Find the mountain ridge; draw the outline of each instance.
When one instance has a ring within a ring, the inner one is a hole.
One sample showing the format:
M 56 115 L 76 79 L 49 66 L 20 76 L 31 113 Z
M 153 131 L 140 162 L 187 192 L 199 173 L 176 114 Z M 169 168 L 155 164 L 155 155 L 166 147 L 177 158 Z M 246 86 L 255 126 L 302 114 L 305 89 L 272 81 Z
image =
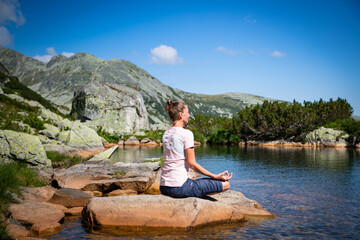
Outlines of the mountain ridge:
M 0 63 L 4 65 L 12 75 L 16 76 L 21 82 L 47 99 L 59 105 L 63 105 L 70 108 L 75 89 L 91 82 L 105 82 L 111 84 L 124 84 L 137 90 L 143 95 L 144 101 L 148 111 L 150 124 L 156 127 L 168 122 L 164 106 L 167 99 L 179 100 L 186 102 L 189 106 L 192 115 L 201 114 L 230 117 L 245 107 L 259 103 L 260 104 L 266 100 L 273 101 L 275 100 L 263 97 L 244 93 L 228 93 L 213 95 L 189 93 L 166 85 L 141 68 L 130 62 L 120 59 L 103 60 L 89 53 L 80 52 L 68 58 L 61 55 L 56 55 L 47 63 L 43 63 L 37 60 L 22 54 L 14 50 L 0 47 Z

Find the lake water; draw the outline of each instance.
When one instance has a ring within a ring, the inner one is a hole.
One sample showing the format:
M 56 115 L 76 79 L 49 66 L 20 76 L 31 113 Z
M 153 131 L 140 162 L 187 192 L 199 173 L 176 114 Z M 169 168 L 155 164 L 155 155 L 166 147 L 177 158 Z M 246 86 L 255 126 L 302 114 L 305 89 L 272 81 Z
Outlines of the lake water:
M 233 172 L 233 177 L 230 181 L 232 190 L 242 191 L 246 197 L 257 201 L 267 210 L 279 216 L 273 219 L 254 218 L 245 223 L 206 227 L 195 230 L 162 234 L 158 233 L 112 233 L 90 232 L 81 226 L 81 218 L 67 218 L 65 222 L 61 233 L 45 237 L 51 239 L 176 239 L 299 239 L 360 239 L 360 151 L 351 149 L 308 149 L 286 148 L 269 148 L 249 147 L 245 148 L 220 146 L 203 146 L 195 148 L 197 161 L 210 171 L 216 173 L 226 170 Z M 136 156 L 139 160 L 148 157 L 159 157 L 163 154 L 160 147 L 153 148 L 123 148 L 123 156 Z

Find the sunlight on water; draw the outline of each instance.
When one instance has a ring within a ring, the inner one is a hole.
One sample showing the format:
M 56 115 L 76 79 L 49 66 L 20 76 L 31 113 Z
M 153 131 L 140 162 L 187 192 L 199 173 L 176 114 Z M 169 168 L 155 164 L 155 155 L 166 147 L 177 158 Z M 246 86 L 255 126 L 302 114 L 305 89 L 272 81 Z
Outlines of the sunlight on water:
M 45 237 L 56 239 L 177 239 L 255 239 L 263 238 L 268 239 L 356 239 L 360 238 L 360 182 L 360 151 L 349 149 L 307 149 L 285 148 L 267 148 L 251 147 L 245 148 L 218 146 L 204 146 L 196 148 L 197 161 L 214 173 L 228 170 L 234 173 L 231 183 L 231 189 L 243 192 L 247 198 L 258 201 L 267 210 L 274 213 L 279 217 L 272 219 L 254 218 L 243 224 L 235 224 L 207 227 L 195 230 L 162 234 L 158 233 L 113 233 L 89 232 L 81 226 L 80 218 L 67 219 L 63 225 L 63 229 L 61 233 Z M 122 148 L 118 159 L 122 159 L 126 162 L 132 159 L 142 159 L 149 157 L 161 156 L 162 152 L 160 147 L 149 149 Z

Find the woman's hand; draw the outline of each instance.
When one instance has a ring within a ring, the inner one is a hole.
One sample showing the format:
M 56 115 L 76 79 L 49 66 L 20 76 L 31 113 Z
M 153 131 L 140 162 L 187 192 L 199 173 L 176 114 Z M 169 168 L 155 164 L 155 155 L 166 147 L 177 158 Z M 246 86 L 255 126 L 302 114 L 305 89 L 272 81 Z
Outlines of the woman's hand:
M 227 180 L 231 179 L 232 175 L 232 173 L 228 173 L 227 169 L 226 171 L 223 172 L 216 175 L 215 174 L 215 178 L 213 179 L 224 181 L 229 181 Z

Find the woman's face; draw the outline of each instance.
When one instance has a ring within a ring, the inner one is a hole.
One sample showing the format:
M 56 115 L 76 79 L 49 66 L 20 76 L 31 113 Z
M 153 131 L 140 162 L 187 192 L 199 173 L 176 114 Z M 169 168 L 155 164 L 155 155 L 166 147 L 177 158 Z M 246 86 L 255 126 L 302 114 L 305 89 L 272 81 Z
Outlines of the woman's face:
M 189 112 L 187 105 L 185 105 L 185 107 L 183 111 L 180 116 L 181 116 L 181 119 L 185 124 L 188 123 L 190 115 Z

